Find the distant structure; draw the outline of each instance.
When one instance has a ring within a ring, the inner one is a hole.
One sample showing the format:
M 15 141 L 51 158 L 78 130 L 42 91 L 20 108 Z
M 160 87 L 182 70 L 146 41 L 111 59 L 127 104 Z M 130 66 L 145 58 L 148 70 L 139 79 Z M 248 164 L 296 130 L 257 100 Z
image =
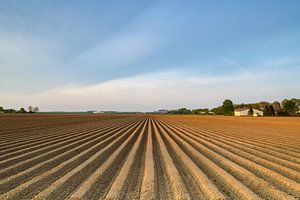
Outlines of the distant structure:
M 234 115 L 237 116 L 249 116 L 249 111 L 250 109 L 248 108 L 239 108 L 241 109 L 237 109 L 234 111 Z M 252 109 L 253 111 L 253 115 L 254 117 L 263 116 L 263 111 L 255 109 Z
M 263 111 L 255 109 L 253 109 L 253 116 L 256 117 L 263 116 Z
M 92 110 L 90 111 L 85 112 L 88 114 L 94 114 L 98 113 L 98 111 Z
M 152 112 L 155 114 L 168 114 L 168 110 L 164 109 L 161 109 L 157 111 Z

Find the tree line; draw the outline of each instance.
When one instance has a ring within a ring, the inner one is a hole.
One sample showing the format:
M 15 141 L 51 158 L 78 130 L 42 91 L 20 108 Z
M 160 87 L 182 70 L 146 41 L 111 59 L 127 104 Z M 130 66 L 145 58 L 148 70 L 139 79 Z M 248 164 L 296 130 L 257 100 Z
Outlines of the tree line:
M 39 112 L 39 108 L 37 107 L 29 106 L 28 109 L 27 111 L 24 107 L 23 109 L 23 107 L 18 110 L 12 109 L 13 108 L 6 109 L 1 106 L 0 107 L 0 113 L 34 113 Z
M 275 101 L 272 103 L 264 101 L 259 102 L 255 103 L 250 103 L 246 104 L 244 103 L 238 104 L 234 104 L 232 100 L 228 99 L 224 100 L 222 105 L 216 107 L 211 109 L 206 108 L 192 109 L 182 108 L 175 110 L 171 110 L 167 112 L 170 114 L 180 114 L 184 115 L 189 114 L 207 115 L 211 114 L 220 115 L 234 115 L 234 110 L 237 109 L 244 108 L 248 108 L 251 116 L 251 110 L 253 115 L 253 109 L 255 109 L 263 111 L 265 117 L 266 116 L 293 116 L 300 115 L 299 111 L 300 109 L 300 99 L 294 98 L 290 98 L 292 99 L 283 99 L 280 103 L 279 101 Z

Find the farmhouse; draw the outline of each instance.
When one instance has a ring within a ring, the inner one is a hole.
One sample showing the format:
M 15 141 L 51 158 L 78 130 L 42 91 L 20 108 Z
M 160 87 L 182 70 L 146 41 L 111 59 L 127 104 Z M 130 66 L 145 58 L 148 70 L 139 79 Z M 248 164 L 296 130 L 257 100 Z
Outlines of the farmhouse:
M 248 108 L 239 108 L 241 109 L 237 109 L 234 111 L 234 115 L 237 116 L 248 116 L 248 114 L 250 109 Z M 255 109 L 251 109 L 253 110 L 253 116 L 257 117 L 258 116 L 263 116 L 263 111 Z

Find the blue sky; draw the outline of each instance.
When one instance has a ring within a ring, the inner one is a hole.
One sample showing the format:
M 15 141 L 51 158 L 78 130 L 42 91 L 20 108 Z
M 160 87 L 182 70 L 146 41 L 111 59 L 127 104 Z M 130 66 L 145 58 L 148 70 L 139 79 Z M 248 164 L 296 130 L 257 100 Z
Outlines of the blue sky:
M 300 2 L 295 0 L 279 1 L 259 0 L 245 1 L 230 0 L 218 1 L 64 1 L 30 1 L 2 0 L 0 4 L 0 98 L 0 104 L 9 107 L 16 107 L 32 105 L 40 106 L 42 110 L 84 110 L 88 109 L 107 110 L 137 110 L 146 111 L 162 108 L 195 107 L 212 107 L 222 103 L 222 99 L 229 98 L 237 103 L 245 102 L 282 100 L 282 98 L 299 97 L 300 83 Z

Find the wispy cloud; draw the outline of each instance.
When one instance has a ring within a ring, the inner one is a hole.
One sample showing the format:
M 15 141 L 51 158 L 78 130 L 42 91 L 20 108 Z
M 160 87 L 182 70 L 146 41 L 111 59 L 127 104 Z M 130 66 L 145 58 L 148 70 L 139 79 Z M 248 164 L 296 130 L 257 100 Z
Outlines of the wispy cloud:
M 77 56 L 69 63 L 67 65 L 69 69 L 77 71 L 81 75 L 93 75 L 95 72 L 102 76 L 101 72 L 106 73 L 115 73 L 118 68 L 129 68 L 128 65 L 141 60 L 145 56 L 153 52 L 158 46 L 160 41 L 154 37 L 144 34 L 129 33 L 127 34 L 121 34 L 117 36 L 104 41 L 95 47 L 91 48 Z
M 87 110 L 91 109 L 102 110 L 134 110 L 149 111 L 161 108 L 165 108 L 169 109 L 181 107 L 189 107 L 193 108 L 200 107 L 211 107 L 220 104 L 224 98 L 230 98 L 237 102 L 281 99 L 285 95 L 289 94 L 290 90 L 295 90 L 297 86 L 286 88 L 280 88 L 285 90 L 285 93 L 278 94 L 274 87 L 266 86 L 262 86 L 265 80 L 272 80 L 272 78 L 266 75 L 246 74 L 232 74 L 231 76 L 221 77 L 182 76 L 178 71 L 171 71 L 160 73 L 150 74 L 129 78 L 117 79 L 94 85 L 86 86 L 70 85 L 30 95 L 21 95 L 5 93 L 0 95 L 1 100 L 5 105 L 22 106 L 32 105 L 31 104 L 40 106 L 42 110 Z
M 59 53 L 59 49 L 53 41 L 47 39 L 35 38 L 29 35 L 11 34 L 12 35 L 0 33 L 0 71 L 2 75 L 0 82 L 0 90 L 7 91 L 15 90 L 13 91 L 23 92 L 27 90 L 26 87 L 28 87 L 32 90 L 41 89 L 51 86 L 49 76 L 55 83 L 55 81 L 59 82 L 58 75 L 57 70 L 59 67 L 59 57 L 56 55 Z M 38 85 L 37 82 L 43 83 Z
M 96 1 L 88 4 L 81 2 L 41 2 L 33 1 L 28 4 L 19 1 L 3 1 L 0 6 L 0 88 L 1 103 L 8 107 L 29 104 L 39 105 L 46 110 L 83 109 L 93 108 L 98 109 L 150 110 L 160 107 L 196 106 L 200 104 L 204 106 L 214 106 L 224 98 L 231 97 L 238 101 L 250 101 L 260 99 L 286 97 L 293 95 L 300 87 L 299 53 L 300 49 L 299 28 L 299 3 L 294 2 L 284 3 L 278 1 L 271 5 L 254 0 L 250 2 L 228 3 L 221 3 L 217 6 L 213 3 L 207 2 L 159 1 L 152 2 L 119 3 Z

